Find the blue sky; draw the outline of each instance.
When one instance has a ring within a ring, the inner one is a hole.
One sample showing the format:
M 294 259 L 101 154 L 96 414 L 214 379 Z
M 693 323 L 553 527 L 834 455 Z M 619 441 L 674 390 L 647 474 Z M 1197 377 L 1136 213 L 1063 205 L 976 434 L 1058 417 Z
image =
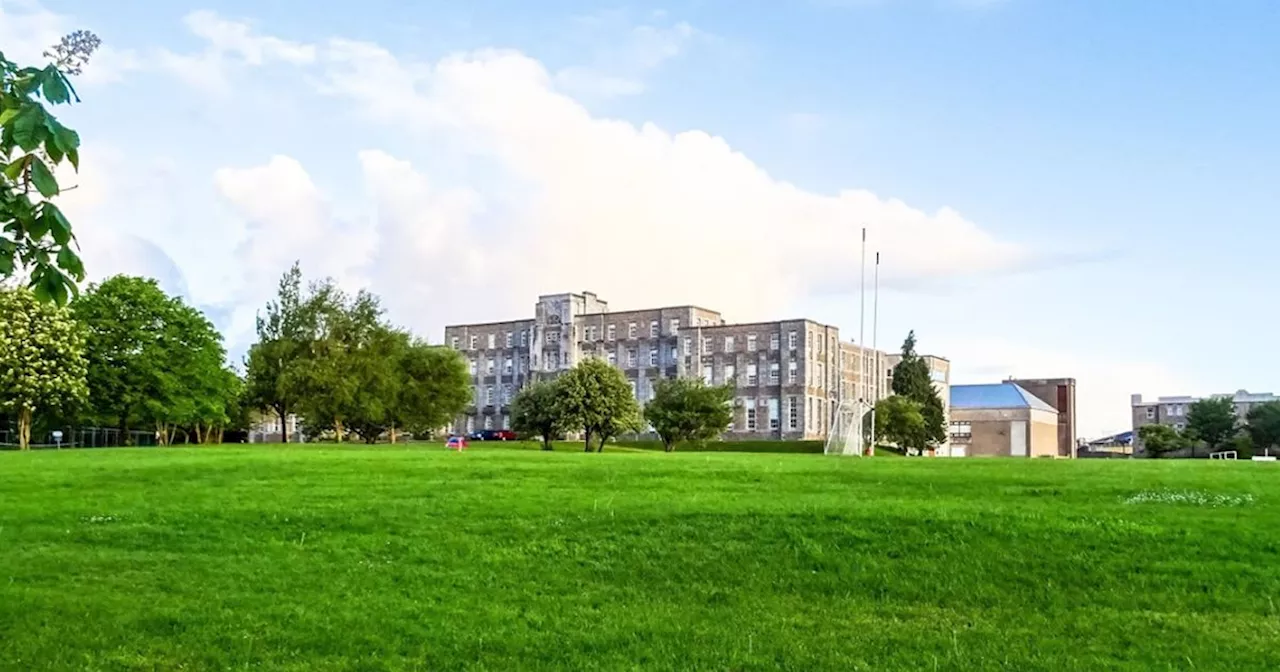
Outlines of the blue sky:
M 153 274 L 212 314 L 236 351 L 251 338 L 252 316 L 287 263 L 383 294 L 392 319 L 438 340 L 443 323 L 523 315 L 539 292 L 596 289 L 618 308 L 671 302 L 709 304 L 735 319 L 805 315 L 858 334 L 857 231 L 866 224 L 872 248 L 884 251 L 879 344 L 888 347 L 916 328 L 923 347 L 953 360 L 956 382 L 987 382 L 1007 375 L 1078 377 L 1082 427 L 1086 435 L 1128 428 L 1128 395 L 1276 389 L 1280 366 L 1260 354 L 1278 325 L 1262 299 L 1279 236 L 1272 223 L 1280 203 L 1280 45 L 1280 6 L 1273 2 L 1130 2 L 1023 0 L 761 0 L 620 4 L 479 0 L 471 2 L 120 2 L 0 0 L 0 47 L 11 56 L 31 54 L 66 30 L 90 27 L 108 44 L 80 83 L 84 104 L 62 114 L 86 137 L 86 165 L 73 208 L 92 276 L 121 272 Z

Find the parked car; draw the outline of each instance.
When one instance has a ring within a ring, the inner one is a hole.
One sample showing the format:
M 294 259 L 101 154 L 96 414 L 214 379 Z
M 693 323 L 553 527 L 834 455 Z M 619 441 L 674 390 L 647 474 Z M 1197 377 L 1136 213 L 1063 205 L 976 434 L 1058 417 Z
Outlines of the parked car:
M 461 451 L 467 447 L 467 438 L 459 435 L 450 435 L 446 441 L 446 448 L 448 449 Z
M 515 433 L 510 430 L 490 430 L 481 430 L 473 432 L 468 436 L 471 440 L 480 441 L 513 441 L 517 438 Z

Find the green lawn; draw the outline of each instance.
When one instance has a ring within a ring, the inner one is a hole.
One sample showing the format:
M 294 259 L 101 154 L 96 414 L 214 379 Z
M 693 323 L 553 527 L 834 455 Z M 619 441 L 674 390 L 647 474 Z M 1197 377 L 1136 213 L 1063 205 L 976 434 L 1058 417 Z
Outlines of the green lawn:
M 582 669 L 737 670 L 1280 670 L 1280 471 L 1272 465 L 1199 461 L 1031 461 L 832 458 L 800 455 L 610 451 L 602 455 L 484 448 L 458 454 L 432 448 L 202 448 L 0 453 L 0 670 L 321 670 Z

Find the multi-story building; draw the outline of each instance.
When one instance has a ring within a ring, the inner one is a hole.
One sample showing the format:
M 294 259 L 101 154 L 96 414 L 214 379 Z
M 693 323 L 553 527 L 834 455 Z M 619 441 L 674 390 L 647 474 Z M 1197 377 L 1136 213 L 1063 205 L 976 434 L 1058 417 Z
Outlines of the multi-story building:
M 872 400 L 889 394 L 890 356 L 840 340 L 838 328 L 805 319 L 796 319 L 729 325 L 717 311 L 695 306 L 679 306 L 611 313 L 608 304 L 590 292 L 539 296 L 532 319 L 445 327 L 445 343 L 466 355 L 475 388 L 474 402 L 456 422 L 455 431 L 510 427 L 510 402 L 518 391 L 536 377 L 555 377 L 587 357 L 598 357 L 624 371 L 640 404 L 651 400 L 656 379 L 699 376 L 711 384 L 732 384 L 735 388 L 735 418 L 729 432 L 734 438 L 819 439 L 826 437 L 841 400 Z M 947 381 L 946 366 L 940 379 Z
M 1191 406 L 1203 398 L 1190 396 L 1162 396 L 1153 401 L 1145 401 L 1140 393 L 1131 396 L 1132 426 L 1135 436 L 1135 447 L 1140 449 L 1141 445 L 1137 430 L 1144 425 L 1161 424 L 1170 426 L 1180 431 L 1186 428 L 1187 416 Z M 1215 394 L 1208 398 L 1231 398 L 1236 416 L 1243 421 L 1254 406 L 1271 402 L 1280 401 L 1280 397 L 1271 393 L 1251 393 L 1242 389 L 1232 394 Z

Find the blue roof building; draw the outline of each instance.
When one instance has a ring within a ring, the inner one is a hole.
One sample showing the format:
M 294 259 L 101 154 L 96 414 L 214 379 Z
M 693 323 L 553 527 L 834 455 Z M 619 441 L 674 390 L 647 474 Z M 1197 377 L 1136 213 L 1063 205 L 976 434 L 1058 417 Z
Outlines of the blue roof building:
M 1012 381 L 997 384 L 953 385 L 950 389 L 950 437 L 953 455 L 1004 457 L 1059 457 L 1058 442 L 1059 411 Z

